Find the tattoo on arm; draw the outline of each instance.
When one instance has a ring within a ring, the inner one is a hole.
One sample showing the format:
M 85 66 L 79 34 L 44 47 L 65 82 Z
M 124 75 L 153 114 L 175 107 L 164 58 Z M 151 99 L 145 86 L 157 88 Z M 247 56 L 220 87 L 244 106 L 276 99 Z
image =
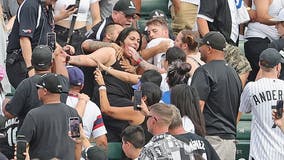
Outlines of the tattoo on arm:
M 142 69 L 146 70 L 150 70 L 151 69 L 159 71 L 159 68 L 156 66 L 147 62 L 148 61 L 142 60 L 139 65 Z

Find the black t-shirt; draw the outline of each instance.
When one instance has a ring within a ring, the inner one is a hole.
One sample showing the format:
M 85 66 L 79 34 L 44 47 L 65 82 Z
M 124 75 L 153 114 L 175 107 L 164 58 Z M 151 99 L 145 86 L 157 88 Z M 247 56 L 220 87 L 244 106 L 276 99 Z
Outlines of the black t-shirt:
M 19 128 L 20 128 L 27 113 L 32 109 L 38 107 L 42 105 L 42 103 L 39 99 L 37 91 L 36 85 L 40 79 L 40 75 L 35 75 L 31 77 L 24 79 L 18 86 L 13 97 L 7 104 L 5 109 L 11 114 L 18 117 L 19 121 Z M 67 78 L 61 75 L 62 78 L 60 78 L 62 86 L 63 86 L 63 91 L 67 93 L 65 93 L 61 94 L 61 102 L 65 103 L 68 95 L 69 86 L 69 82 Z
M 12 51 L 16 49 L 20 49 L 20 37 L 29 37 L 31 41 L 32 47 L 33 48 L 38 45 L 43 44 L 47 44 L 46 42 L 47 32 L 50 32 L 52 28 L 49 22 L 49 20 L 42 7 L 39 0 L 28 0 L 23 2 L 23 4 L 19 7 L 15 21 L 11 32 L 8 39 L 9 41 L 7 48 L 7 53 L 11 53 Z
M 86 34 L 87 39 L 91 39 L 95 40 L 102 41 L 105 34 L 105 30 L 106 26 L 108 26 L 110 24 L 114 23 L 114 22 L 111 16 L 110 16 L 106 18 L 94 26 L 92 28 L 87 34 L 87 36 Z
M 20 130 L 18 134 L 25 135 L 26 139 L 29 143 L 29 149 L 30 157 L 39 159 L 44 160 L 50 159 L 55 157 L 64 160 L 72 160 L 76 158 L 74 158 L 75 142 L 68 136 L 69 126 L 69 118 L 72 117 L 79 117 L 79 116 L 76 110 L 62 103 L 57 103 L 53 104 L 45 104 L 37 108 L 33 109 L 28 113 Z
M 200 0 L 200 5 L 199 12 L 198 14 L 209 18 L 210 19 L 214 21 L 212 22 L 207 20 L 209 29 L 211 31 L 218 31 L 222 33 L 226 39 L 227 42 L 233 45 L 237 45 L 236 44 L 230 37 L 231 33 L 233 32 L 232 29 L 232 16 L 234 16 L 231 11 L 229 7 L 229 4 L 227 0 Z M 238 33 L 238 30 L 234 31 Z
M 181 141 L 182 141 L 188 144 L 190 148 L 190 149 L 194 155 L 198 155 L 207 160 L 218 160 L 220 159 L 213 147 L 210 144 L 206 139 L 199 136 L 195 134 L 189 132 L 187 133 L 178 135 L 174 135 L 174 137 Z
M 224 61 L 222 60 L 214 60 L 198 68 L 193 75 L 191 85 L 195 87 L 199 93 L 200 99 L 205 102 L 203 113 L 205 118 L 206 130 L 208 135 L 220 136 L 227 139 L 234 139 L 236 134 L 236 120 L 238 112 L 240 101 L 240 97 L 242 89 L 241 83 L 240 79 L 235 70 Z
M 131 99 L 133 95 L 133 90 L 131 84 L 130 84 L 119 79 L 105 72 L 103 75 L 107 89 L 107 94 L 109 102 L 111 106 L 122 107 L 129 106 L 133 106 L 133 103 Z M 119 120 L 113 118 L 104 114 L 103 113 L 103 117 L 106 128 L 108 133 L 107 136 L 109 142 L 120 142 L 121 140 L 120 133 L 121 135 L 122 130 L 128 126 L 129 125 L 127 121 Z M 93 100 L 96 104 L 100 105 L 100 99 L 98 91 L 98 86 L 94 86 L 94 96 Z M 119 59 L 110 67 L 121 71 L 125 70 L 121 68 Z

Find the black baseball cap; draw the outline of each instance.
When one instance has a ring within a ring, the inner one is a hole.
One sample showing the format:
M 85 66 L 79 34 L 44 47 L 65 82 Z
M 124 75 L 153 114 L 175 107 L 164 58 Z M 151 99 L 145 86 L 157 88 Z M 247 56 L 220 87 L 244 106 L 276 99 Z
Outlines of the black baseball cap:
M 81 154 L 84 159 L 93 160 L 107 160 L 107 155 L 105 150 L 98 146 L 91 146 L 91 147 L 84 149 Z
M 200 45 L 204 45 L 204 44 L 208 45 L 217 50 L 223 51 L 226 46 L 226 40 L 224 36 L 219 32 L 215 31 L 211 31 L 209 32 L 201 39 L 197 39 L 197 41 L 199 44 Z
M 52 51 L 50 47 L 46 45 L 40 45 L 38 46 L 37 46 L 33 49 L 32 54 L 31 61 L 32 65 L 35 69 L 36 70 L 45 70 L 49 68 L 51 66 L 52 62 Z
M 133 15 L 135 14 L 140 15 L 136 10 L 136 8 L 134 4 L 131 0 L 119 0 L 114 6 L 113 10 L 118 11 L 122 11 L 122 12 L 126 14 L 124 15 Z
M 273 48 L 268 48 L 264 50 L 263 50 L 259 57 L 260 65 L 261 65 L 268 68 L 272 68 L 276 66 L 276 65 L 280 63 L 284 63 L 284 60 L 280 53 L 275 49 Z
M 47 89 L 50 93 L 62 93 L 62 88 L 61 79 L 60 81 L 61 76 L 58 75 L 53 73 L 49 73 L 42 75 L 40 80 L 39 81 L 36 85 L 37 88 L 43 88 Z

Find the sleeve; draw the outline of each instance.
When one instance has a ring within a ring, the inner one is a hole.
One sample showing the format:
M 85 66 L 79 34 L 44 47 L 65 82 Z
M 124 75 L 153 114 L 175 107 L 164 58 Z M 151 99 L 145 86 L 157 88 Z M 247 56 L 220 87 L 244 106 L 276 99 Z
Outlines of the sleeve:
M 241 95 L 240 102 L 240 104 L 239 111 L 242 112 L 246 113 L 251 112 L 252 104 L 251 106 L 250 99 L 250 89 L 251 83 L 248 83 L 245 87 Z
M 25 108 L 26 101 L 29 94 L 29 92 L 27 88 L 29 88 L 29 87 L 26 80 L 25 80 L 21 82 L 17 88 L 13 97 L 7 104 L 5 109 L 11 114 L 15 116 L 18 116 L 22 114 Z
M 213 22 L 214 20 L 214 18 L 217 13 L 216 13 L 218 9 L 217 10 L 218 5 L 217 0 L 200 0 L 200 5 L 199 12 L 197 16 L 198 17 L 206 19 L 208 21 Z M 209 4 L 211 5 L 208 5 Z
M 34 33 L 36 29 L 37 22 L 38 16 L 38 9 L 39 7 L 27 5 L 30 3 L 26 4 L 25 2 L 19 9 L 18 17 L 19 25 L 19 35 L 21 36 L 33 38 Z
M 107 133 L 103 120 L 101 113 L 98 115 L 97 116 L 97 117 L 93 124 L 92 134 L 94 138 L 98 137 Z
M 206 101 L 210 92 L 210 87 L 209 78 L 208 74 L 206 74 L 207 72 L 201 67 L 199 67 L 195 72 L 192 78 L 191 85 L 192 86 L 196 88 L 198 92 L 200 99 L 201 100 Z
M 23 124 L 20 129 L 18 133 L 18 135 L 25 135 L 25 137 L 28 143 L 29 142 L 32 140 L 32 139 L 35 134 L 36 136 L 36 125 L 34 119 L 33 120 L 31 113 L 30 115 L 30 111 L 25 118 L 23 122 Z

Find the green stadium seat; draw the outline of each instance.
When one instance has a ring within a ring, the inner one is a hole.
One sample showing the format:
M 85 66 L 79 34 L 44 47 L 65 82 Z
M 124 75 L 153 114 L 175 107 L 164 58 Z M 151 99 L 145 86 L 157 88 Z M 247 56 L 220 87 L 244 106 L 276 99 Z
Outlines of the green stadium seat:
M 250 140 L 237 140 L 237 144 L 236 145 L 237 149 L 236 154 L 236 160 L 248 160 L 249 156 L 250 144 Z
M 122 159 L 123 152 L 122 149 L 122 143 L 120 142 L 109 142 L 108 145 L 108 159 L 111 160 L 118 160 Z

